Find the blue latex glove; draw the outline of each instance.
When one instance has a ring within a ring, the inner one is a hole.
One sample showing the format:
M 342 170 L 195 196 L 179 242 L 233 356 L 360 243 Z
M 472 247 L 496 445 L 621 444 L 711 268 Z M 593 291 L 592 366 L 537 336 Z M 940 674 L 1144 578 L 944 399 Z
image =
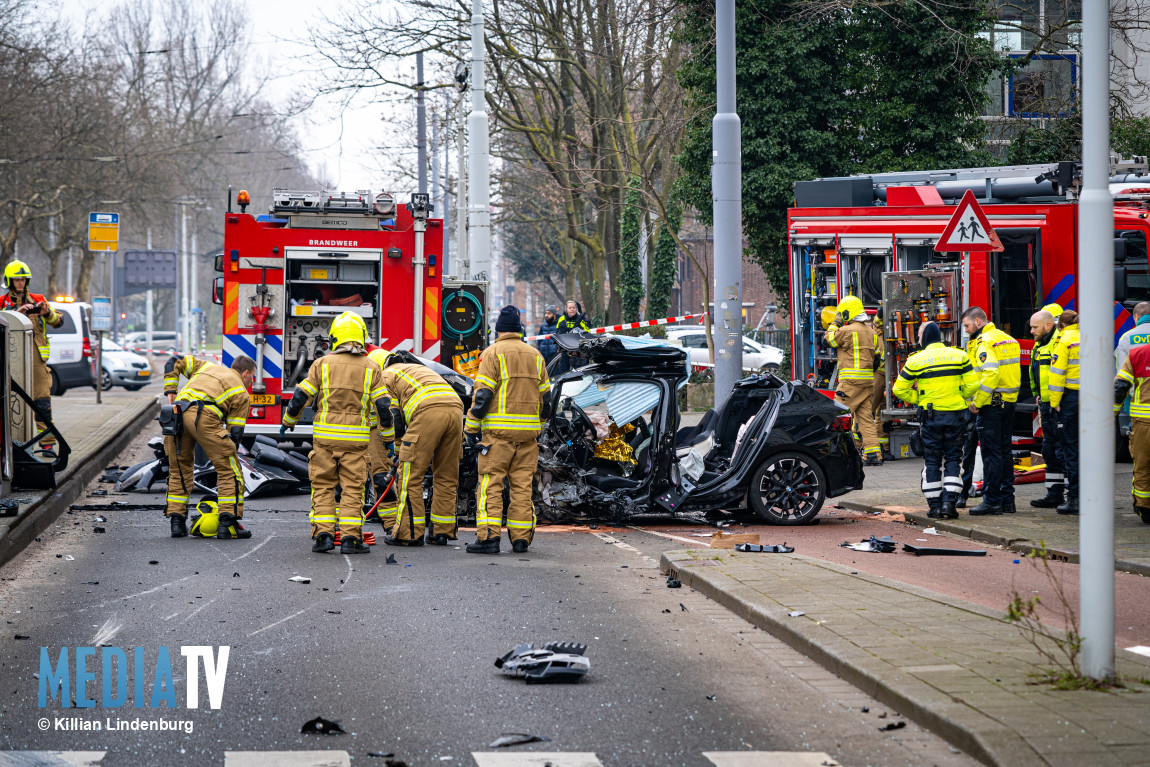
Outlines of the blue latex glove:
M 394 459 L 396 457 L 396 453 L 393 442 L 386 442 L 385 445 L 388 454 L 390 458 Z
M 286 436 L 287 431 L 294 429 L 294 426 L 289 427 L 289 426 L 285 424 L 281 424 L 279 430 L 279 434 L 282 439 Z

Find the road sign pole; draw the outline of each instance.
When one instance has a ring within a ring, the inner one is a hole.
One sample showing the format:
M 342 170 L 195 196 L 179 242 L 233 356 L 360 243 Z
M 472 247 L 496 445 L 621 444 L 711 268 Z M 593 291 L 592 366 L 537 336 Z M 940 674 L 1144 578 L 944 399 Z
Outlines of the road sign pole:
M 103 331 L 96 331 L 97 340 L 96 357 L 96 404 L 102 404 L 102 345 Z

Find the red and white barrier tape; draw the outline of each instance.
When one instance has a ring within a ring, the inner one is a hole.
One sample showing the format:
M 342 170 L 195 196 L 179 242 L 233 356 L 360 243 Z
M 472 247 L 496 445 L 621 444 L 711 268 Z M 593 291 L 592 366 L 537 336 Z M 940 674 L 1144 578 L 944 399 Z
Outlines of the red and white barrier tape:
M 698 313 L 652 320 L 646 320 L 592 329 L 586 332 L 600 334 L 624 330 L 668 324 L 695 318 L 704 318 L 707 313 Z M 527 337 L 523 340 L 528 341 L 540 340 L 552 337 L 552 333 Z

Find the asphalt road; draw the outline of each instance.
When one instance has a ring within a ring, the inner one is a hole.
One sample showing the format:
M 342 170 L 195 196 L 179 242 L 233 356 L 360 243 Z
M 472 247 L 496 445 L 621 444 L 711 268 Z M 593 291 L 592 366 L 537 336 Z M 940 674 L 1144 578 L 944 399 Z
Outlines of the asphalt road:
M 977 764 L 911 723 L 893 733 L 879 730 L 900 717 L 690 589 L 668 589 L 655 563 L 659 552 L 681 544 L 634 530 L 541 531 L 528 555 L 468 556 L 461 547 L 398 549 L 378 545 L 369 556 L 313 555 L 309 545 L 305 497 L 249 500 L 246 521 L 255 534 L 250 541 L 171 539 L 160 511 L 126 511 L 65 513 L 40 541 L 0 571 L 0 610 L 7 629 L 0 638 L 0 763 L 4 750 L 53 749 L 108 751 L 100 765 L 222 765 L 226 751 L 346 750 L 354 763 L 383 764 L 368 753 L 393 753 L 410 765 L 468 765 L 503 732 L 529 732 L 552 740 L 507 751 L 593 752 L 604 765 L 710 765 L 703 751 L 823 751 L 847 767 Z M 132 708 L 102 709 L 100 660 L 89 660 L 87 695 L 96 699 L 95 709 L 37 708 L 41 649 L 100 645 L 145 649 L 144 687 L 149 698 L 158 647 L 170 647 L 179 708 Z M 520 641 L 564 640 L 588 643 L 592 672 L 577 685 L 530 686 L 500 674 L 492 661 Z M 187 709 L 183 645 L 230 646 L 222 707 L 209 710 L 203 671 L 199 673 L 200 709 Z M 98 721 L 136 718 L 192 721 L 193 733 L 58 731 L 53 720 L 63 716 Z M 340 721 L 349 734 L 329 737 L 299 734 L 302 723 L 317 716 Z M 85 498 L 84 503 L 160 502 L 160 494 Z M 127 465 L 146 454 L 144 434 L 116 462 Z M 308 585 L 289 581 L 295 574 L 312 578 Z M 40 717 L 49 717 L 49 731 L 39 730 Z

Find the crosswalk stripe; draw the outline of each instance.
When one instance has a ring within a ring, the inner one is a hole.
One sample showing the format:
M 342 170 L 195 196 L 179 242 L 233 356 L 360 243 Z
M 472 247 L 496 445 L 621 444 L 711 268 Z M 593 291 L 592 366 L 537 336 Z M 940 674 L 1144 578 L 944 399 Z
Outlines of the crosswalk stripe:
M 98 767 L 106 753 L 105 751 L 0 751 L 0 767 Z
M 549 764 L 553 767 L 603 767 L 594 752 L 536 752 L 514 753 L 474 752 L 472 754 L 478 767 L 544 767 Z
M 703 755 L 717 767 L 834 767 L 839 764 L 824 752 L 785 752 L 743 751 L 741 752 L 703 752 Z
M 349 752 L 341 750 L 331 750 L 329 751 L 231 751 L 225 753 L 224 767 L 267 767 L 271 765 L 278 767 L 351 767 Z

